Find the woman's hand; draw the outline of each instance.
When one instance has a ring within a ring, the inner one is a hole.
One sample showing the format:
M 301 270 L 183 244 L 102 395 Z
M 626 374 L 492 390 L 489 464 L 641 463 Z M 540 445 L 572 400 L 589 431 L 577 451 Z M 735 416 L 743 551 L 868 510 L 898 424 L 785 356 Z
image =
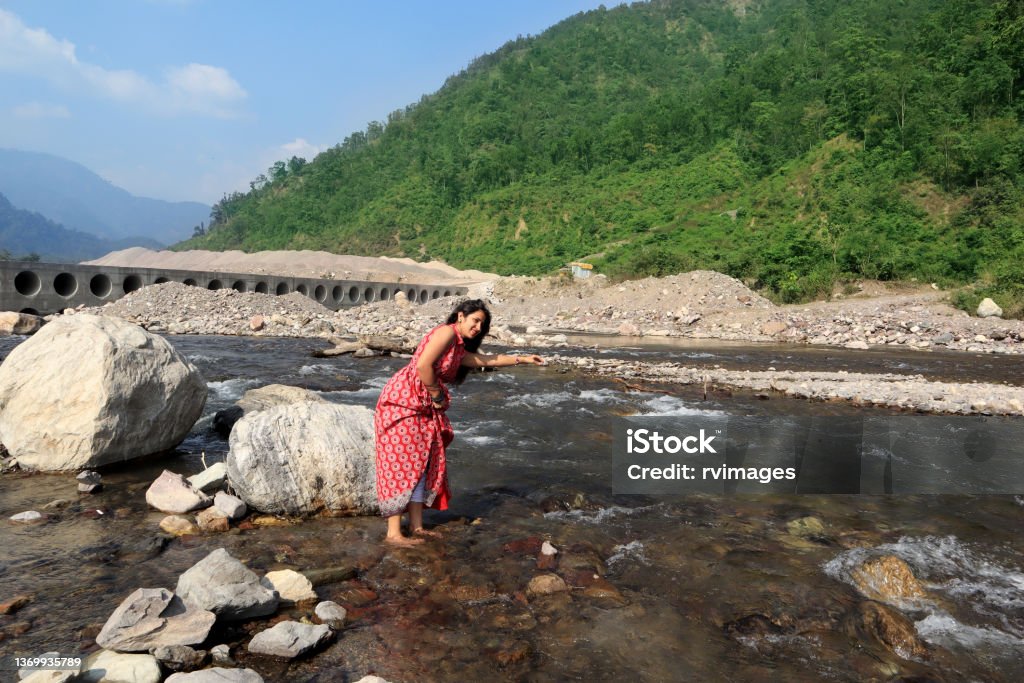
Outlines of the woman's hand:
M 528 355 L 522 355 L 516 356 L 517 364 L 527 364 L 544 365 L 545 363 L 544 359 L 540 356 L 535 354 Z

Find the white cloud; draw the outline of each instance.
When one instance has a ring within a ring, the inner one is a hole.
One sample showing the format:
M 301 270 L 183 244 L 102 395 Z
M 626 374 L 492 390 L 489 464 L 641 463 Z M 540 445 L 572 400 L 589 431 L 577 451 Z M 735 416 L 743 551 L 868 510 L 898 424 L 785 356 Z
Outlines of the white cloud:
M 295 156 L 310 161 L 327 148 L 327 146 L 317 146 L 310 143 L 303 138 L 298 138 L 293 141 L 282 145 L 278 149 L 274 161 L 281 159 L 287 160 Z
M 221 117 L 234 117 L 236 106 L 247 97 L 246 91 L 221 67 L 192 63 L 185 66 L 167 68 L 162 82 L 157 83 L 134 71 L 126 69 L 113 70 L 79 60 L 73 43 L 55 38 L 44 29 L 26 27 L 14 13 L 0 9 L 0 71 L 44 79 L 64 90 L 87 90 L 113 100 L 149 108 L 167 115 L 188 113 Z
M 63 105 L 48 105 L 36 102 L 29 102 L 12 108 L 12 113 L 16 118 L 32 120 L 39 119 L 67 119 L 71 118 L 71 114 L 67 107 Z

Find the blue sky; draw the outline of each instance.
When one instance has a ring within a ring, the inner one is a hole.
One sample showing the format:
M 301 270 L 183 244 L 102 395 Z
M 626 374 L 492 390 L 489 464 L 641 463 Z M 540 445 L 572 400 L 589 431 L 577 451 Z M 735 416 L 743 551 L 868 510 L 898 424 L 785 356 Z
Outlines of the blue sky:
M 247 189 L 249 181 L 277 160 L 297 155 L 308 159 L 369 123 L 434 91 L 477 56 L 490 52 L 519 35 L 535 35 L 566 17 L 600 6 L 599 0 L 419 1 L 298 0 L 293 3 L 259 0 L 0 0 L 0 147 L 49 153 L 75 160 L 134 194 L 164 199 L 214 202 L 227 192 Z

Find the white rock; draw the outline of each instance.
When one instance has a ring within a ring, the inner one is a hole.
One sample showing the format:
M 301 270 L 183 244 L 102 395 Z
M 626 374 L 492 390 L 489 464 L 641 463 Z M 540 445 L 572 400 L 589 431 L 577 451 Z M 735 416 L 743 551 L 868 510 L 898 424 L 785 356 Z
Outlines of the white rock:
M 188 477 L 188 481 L 194 489 L 208 493 L 221 487 L 225 482 L 227 478 L 227 471 L 225 463 L 219 462 L 212 465 L 201 472 Z
M 316 605 L 314 612 L 317 618 L 322 622 L 328 625 L 335 630 L 339 630 L 343 628 L 347 615 L 347 610 L 343 607 L 332 601 L 322 601 Z
M 45 518 L 45 515 L 37 511 L 31 510 L 33 511 L 27 511 L 13 515 L 9 519 L 12 521 L 22 523 L 27 523 L 39 521 Z
M 355 682 L 356 683 L 391 683 L 383 678 L 378 676 L 372 675 L 367 675 Z
M 220 491 L 214 496 L 214 507 L 230 519 L 235 520 L 242 518 L 247 512 L 247 507 L 244 501 L 233 495 Z
M 248 650 L 252 653 L 270 655 L 289 659 L 297 657 L 314 649 L 330 639 L 332 630 L 326 625 L 311 625 L 293 621 L 285 621 L 277 624 L 271 628 L 258 633 L 253 637 L 248 646 Z
M 211 611 L 219 617 L 228 620 L 238 620 L 271 614 L 276 610 L 279 601 L 276 593 L 262 586 L 258 576 L 224 549 L 220 548 L 211 553 L 180 576 L 175 591 L 187 605 Z
M 855 340 L 845 344 L 844 347 L 848 349 L 865 350 L 869 349 L 869 345 L 865 341 L 861 340 Z
M 1004 311 L 990 298 L 985 298 L 980 302 L 976 311 L 977 315 L 981 317 L 1002 317 Z
M 294 603 L 307 600 L 314 600 L 318 597 L 310 581 L 302 573 L 287 569 L 268 572 L 261 581 L 262 585 L 269 589 L 276 590 L 282 603 Z
M 373 412 L 364 407 L 320 402 L 303 402 L 284 405 L 246 415 L 233 427 L 227 463 L 231 487 L 250 508 L 269 513 L 297 515 L 327 511 L 374 515 L 378 509 L 376 487 Z
M 158 683 L 163 679 L 159 664 L 155 657 L 148 654 L 122 654 L 106 650 L 100 650 L 87 658 L 83 665 L 83 672 L 77 680 L 86 683 L 126 682 L 139 683 Z
M 206 638 L 216 619 L 212 612 L 187 608 L 180 598 L 164 588 L 151 589 L 141 588 L 127 596 L 108 619 L 96 639 L 97 644 L 106 649 L 122 652 L 145 652 L 161 646 L 190 645 L 202 643 Z
M 0 440 L 25 470 L 74 470 L 118 462 L 170 450 L 182 440 L 202 413 L 206 398 L 206 384 L 197 369 L 165 340 L 123 320 L 85 314 L 57 319 L 11 351 L 0 370 Z
M 179 514 L 210 506 L 212 500 L 208 495 L 194 489 L 191 485 L 182 475 L 165 470 L 146 491 L 146 503 L 156 509 L 169 514 Z
M 0 312 L 0 335 L 27 335 L 35 333 L 41 328 L 43 321 L 42 317 L 30 314 L 11 311 Z
M 264 679 L 256 672 L 250 669 L 214 667 L 187 673 L 176 673 L 167 678 L 165 683 L 263 683 Z
M 558 551 L 549 541 L 544 541 L 541 548 L 541 553 L 545 555 L 554 555 L 558 553 Z

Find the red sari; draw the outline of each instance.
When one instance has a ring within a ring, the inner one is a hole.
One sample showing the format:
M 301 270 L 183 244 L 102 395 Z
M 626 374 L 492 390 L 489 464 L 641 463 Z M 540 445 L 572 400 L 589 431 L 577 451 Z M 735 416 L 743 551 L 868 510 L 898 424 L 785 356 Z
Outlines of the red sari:
M 427 473 L 425 507 L 446 510 L 450 496 L 446 470 L 445 449 L 452 441 L 454 433 L 446 414 L 431 407 L 431 396 L 419 377 L 416 365 L 429 339 L 444 325 L 428 333 L 420 343 L 408 365 L 397 372 L 385 386 L 378 401 L 374 417 L 376 448 L 376 473 L 378 498 L 382 516 L 389 516 L 402 513 L 408 505 L 412 493 L 425 469 Z M 432 366 L 446 402 L 450 398 L 445 384 L 454 380 L 465 352 L 463 339 L 453 323 L 454 341 Z

